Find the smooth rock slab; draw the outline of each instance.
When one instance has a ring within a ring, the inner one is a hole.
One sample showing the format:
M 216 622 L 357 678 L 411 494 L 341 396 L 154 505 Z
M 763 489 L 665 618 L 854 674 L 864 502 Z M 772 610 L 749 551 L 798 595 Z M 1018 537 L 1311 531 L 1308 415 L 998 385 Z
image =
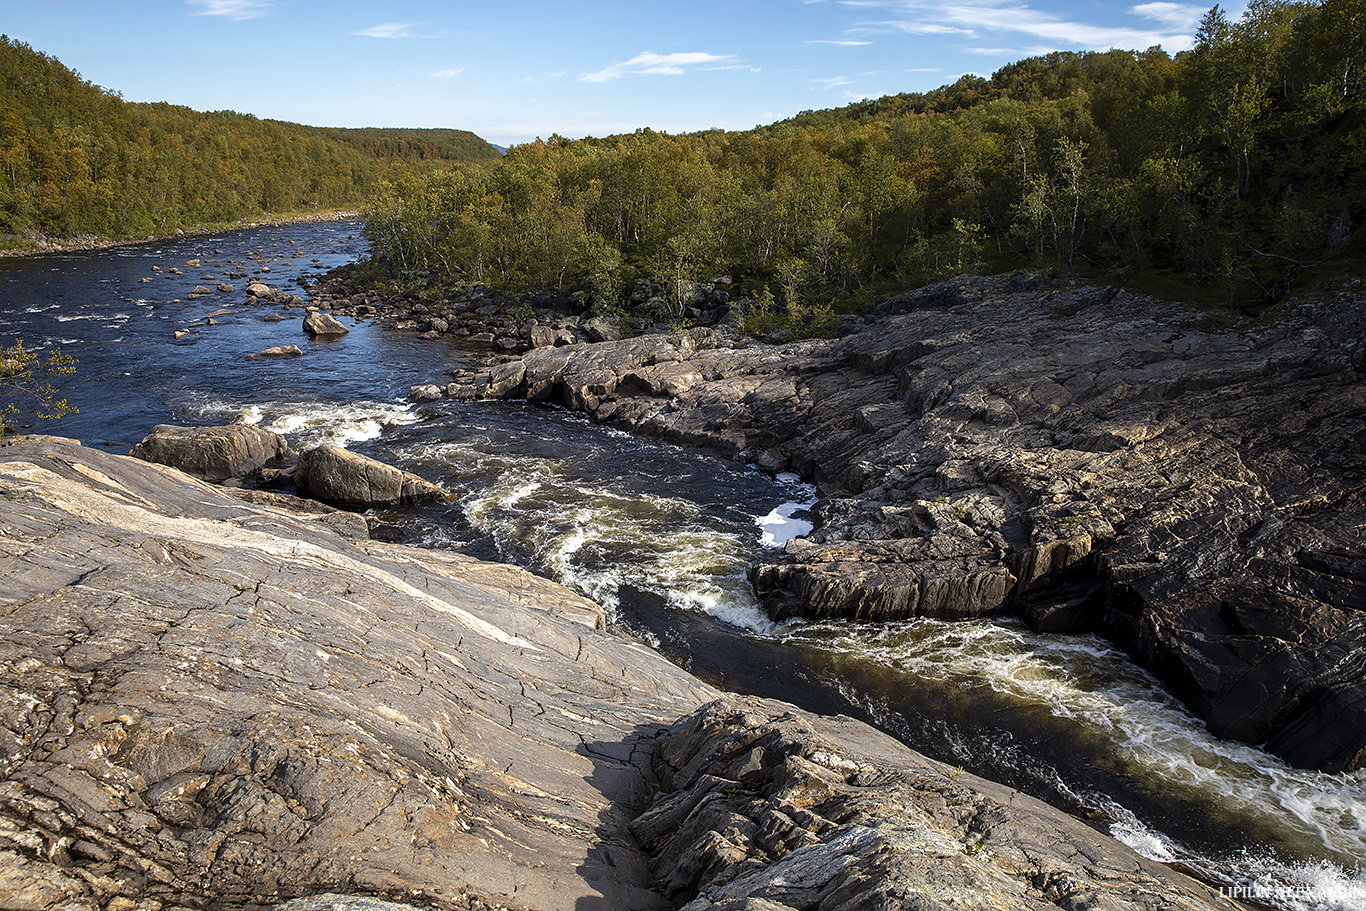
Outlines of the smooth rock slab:
M 164 467 L 48 439 L 25 439 L 0 448 L 0 878 L 7 907 L 17 894 L 35 908 L 107 908 L 117 898 L 179 907 L 252 908 L 339 890 L 438 908 L 664 909 L 626 830 L 633 796 L 646 789 L 643 737 L 718 695 L 648 649 L 605 632 L 599 606 L 521 570 L 442 553 L 344 538 L 311 519 L 248 503 Z

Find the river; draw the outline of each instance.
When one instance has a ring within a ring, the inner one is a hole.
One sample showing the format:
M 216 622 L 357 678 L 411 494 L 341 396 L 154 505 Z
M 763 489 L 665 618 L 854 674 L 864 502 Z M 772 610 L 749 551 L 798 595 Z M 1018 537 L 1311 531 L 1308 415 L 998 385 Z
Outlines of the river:
M 745 580 L 745 567 L 801 527 L 813 490 L 792 476 L 777 477 L 685 449 L 633 438 L 560 409 L 514 403 L 407 403 L 407 387 L 474 363 L 479 355 L 448 339 L 430 341 L 360 322 L 335 341 L 309 341 L 294 310 L 286 322 L 265 322 L 266 309 L 246 305 L 244 274 L 296 292 L 295 280 L 353 260 L 365 250 L 357 223 L 337 222 L 263 228 L 96 251 L 0 260 L 0 346 L 20 337 L 33 350 L 61 349 L 79 361 L 62 390 L 79 412 L 41 430 L 77 437 L 86 444 L 124 453 L 158 423 L 206 424 L 245 420 L 282 432 L 294 448 L 331 441 L 416 472 L 458 494 L 450 503 L 384 512 L 385 534 L 416 545 L 445 548 L 524 565 L 604 603 L 613 621 L 699 676 L 726 689 L 782 698 L 811 709 L 861 716 L 926 754 L 1020 788 L 1079 815 L 1151 857 L 1170 862 L 1280 909 L 1366 909 L 1366 772 L 1330 775 L 1293 769 L 1261 750 L 1214 738 L 1151 677 L 1097 637 L 1039 635 L 1011 621 L 772 624 L 760 611 Z M 301 358 L 247 360 L 246 354 L 289 342 L 305 350 Z M 236 288 L 190 301 L 191 290 L 225 281 Z

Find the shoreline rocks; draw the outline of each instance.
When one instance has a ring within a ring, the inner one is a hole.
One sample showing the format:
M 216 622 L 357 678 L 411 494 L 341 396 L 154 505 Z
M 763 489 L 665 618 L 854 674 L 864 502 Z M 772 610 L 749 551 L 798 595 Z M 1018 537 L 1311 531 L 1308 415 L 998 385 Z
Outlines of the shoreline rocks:
M 932 762 L 850 718 L 818 719 L 769 700 L 728 700 L 654 652 L 604 629 L 601 607 L 518 568 L 355 537 L 305 512 L 277 509 L 164 467 L 51 437 L 20 437 L 0 443 L 0 777 L 0 882 L 27 907 L 153 909 L 175 906 L 254 911 L 296 898 L 315 908 L 383 907 L 382 900 L 429 908 L 664 911 L 696 892 L 693 908 L 798 907 L 800 894 L 830 896 L 833 909 L 862 894 L 883 896 L 887 908 L 917 907 L 922 887 L 974 896 L 980 907 L 1033 909 L 1057 902 L 1132 909 L 1236 907 L 1198 883 L 1150 862 L 1049 807 Z M 713 815 L 734 822 L 695 839 Z
M 768 346 L 739 343 L 714 329 L 536 350 L 481 370 L 458 372 L 444 394 L 455 399 L 510 398 L 557 403 L 634 432 L 705 448 L 773 470 L 795 469 L 821 486 L 814 533 L 789 544 L 781 559 L 752 568 L 752 580 L 772 615 L 877 619 L 1017 613 L 1038 630 L 1103 632 L 1166 682 L 1219 736 L 1263 744 L 1295 765 L 1331 771 L 1359 769 L 1366 754 L 1366 444 L 1366 305 L 1347 290 L 1292 302 L 1277 320 L 1213 329 L 1199 312 L 1111 288 L 1047 288 L 1026 275 L 960 278 L 891 299 L 879 307 L 874 323 L 843 338 Z

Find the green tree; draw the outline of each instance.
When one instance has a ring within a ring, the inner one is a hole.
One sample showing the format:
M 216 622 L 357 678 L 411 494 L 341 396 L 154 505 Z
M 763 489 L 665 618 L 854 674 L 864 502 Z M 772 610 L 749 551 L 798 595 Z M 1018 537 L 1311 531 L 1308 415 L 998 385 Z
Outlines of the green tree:
M 56 349 L 44 357 L 25 348 L 21 340 L 15 340 L 11 346 L 0 350 L 0 436 L 14 432 L 18 422 L 27 418 L 38 420 L 56 420 L 75 410 L 59 394 L 53 383 L 56 378 L 74 373 L 76 360 Z

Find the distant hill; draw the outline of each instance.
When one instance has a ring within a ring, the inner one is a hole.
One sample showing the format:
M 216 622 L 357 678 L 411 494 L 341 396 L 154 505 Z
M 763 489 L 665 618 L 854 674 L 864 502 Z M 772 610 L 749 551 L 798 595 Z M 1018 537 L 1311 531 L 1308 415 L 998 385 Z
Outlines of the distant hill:
M 491 144 L 469 131 L 452 129 L 303 127 L 302 129 L 316 132 L 325 139 L 356 149 L 369 157 L 388 162 L 422 162 L 434 164 L 497 160 L 505 149 Z
M 58 60 L 0 34 L 0 248 L 26 245 L 38 236 L 65 239 L 91 235 L 118 241 L 259 216 L 342 209 L 361 205 L 377 183 L 455 163 L 497 160 L 501 153 L 472 133 L 449 129 L 347 129 L 305 126 L 228 111 L 203 112 L 164 103 L 132 103 L 86 80 Z

